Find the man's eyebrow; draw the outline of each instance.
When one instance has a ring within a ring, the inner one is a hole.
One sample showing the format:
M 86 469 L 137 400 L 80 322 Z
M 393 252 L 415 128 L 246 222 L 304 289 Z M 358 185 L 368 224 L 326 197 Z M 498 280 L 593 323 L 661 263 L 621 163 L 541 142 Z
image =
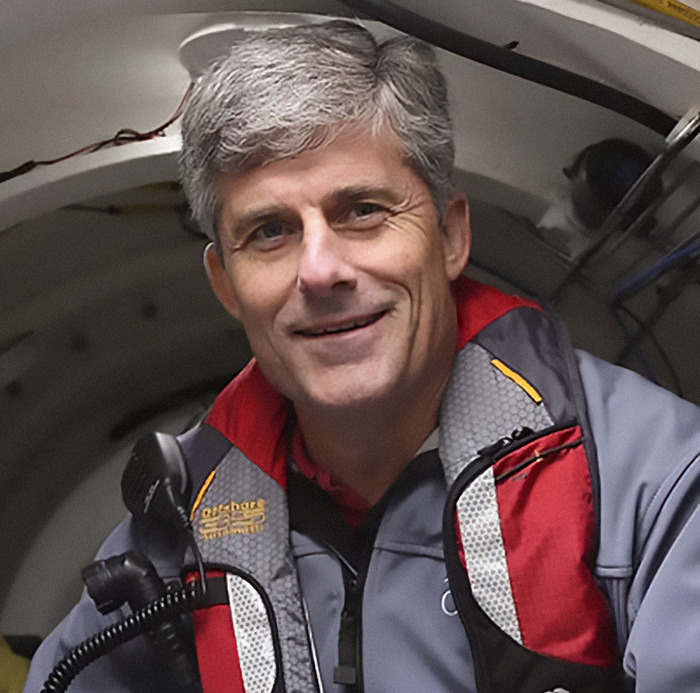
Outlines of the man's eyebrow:
M 349 185 L 329 193 L 328 197 L 332 199 L 345 200 L 353 200 L 364 197 L 373 197 L 380 198 L 386 201 L 397 201 L 399 198 L 399 192 L 390 184 L 383 184 L 369 183 L 367 184 L 361 184 Z
M 233 239 L 239 239 L 244 235 L 253 227 L 270 220 L 280 217 L 284 212 L 283 208 L 276 205 L 270 205 L 264 207 L 251 209 L 236 217 L 234 224 L 230 227 L 229 232 Z

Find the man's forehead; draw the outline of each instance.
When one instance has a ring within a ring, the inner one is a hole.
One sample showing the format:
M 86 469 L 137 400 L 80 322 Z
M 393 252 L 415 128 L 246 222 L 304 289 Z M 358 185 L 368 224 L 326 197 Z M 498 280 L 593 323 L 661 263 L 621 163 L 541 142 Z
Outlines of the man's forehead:
M 419 178 L 398 147 L 394 138 L 385 141 L 369 135 L 337 140 L 323 148 L 308 150 L 292 157 L 286 157 L 240 171 L 222 174 L 218 181 L 219 202 L 223 209 L 232 205 L 242 209 L 283 204 L 290 198 L 323 200 L 348 199 L 367 194 L 392 197 Z
M 380 151 L 382 157 L 397 158 L 404 158 L 404 147 L 401 140 L 392 128 L 385 124 L 377 128 L 367 125 L 356 124 L 340 126 L 334 130 L 324 129 L 324 134 L 310 140 L 306 147 L 288 152 L 277 152 L 264 147 L 241 164 L 236 166 L 235 170 L 221 172 L 221 176 L 243 176 L 273 167 L 285 162 L 312 161 L 325 158 L 329 151 L 334 159 L 340 158 L 357 148 L 363 152 L 374 149 Z

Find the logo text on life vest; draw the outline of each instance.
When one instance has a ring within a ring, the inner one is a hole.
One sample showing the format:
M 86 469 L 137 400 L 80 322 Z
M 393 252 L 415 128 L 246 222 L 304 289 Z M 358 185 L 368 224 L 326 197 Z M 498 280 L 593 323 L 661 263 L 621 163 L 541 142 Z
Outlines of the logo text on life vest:
M 216 539 L 226 536 L 241 534 L 254 534 L 264 530 L 266 518 L 266 502 L 263 498 L 251 501 L 239 502 L 231 501 L 202 509 L 198 527 L 200 533 L 204 540 Z

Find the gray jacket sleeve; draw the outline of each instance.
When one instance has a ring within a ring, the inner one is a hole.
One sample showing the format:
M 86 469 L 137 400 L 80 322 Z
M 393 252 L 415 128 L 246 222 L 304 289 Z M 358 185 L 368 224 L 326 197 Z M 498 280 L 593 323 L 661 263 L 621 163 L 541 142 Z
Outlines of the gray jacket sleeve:
M 700 501 L 700 409 L 630 372 L 608 364 L 581 352 L 579 360 L 599 461 L 601 500 L 600 543 L 596 571 L 611 598 L 626 672 L 636 679 L 636 693 L 688 693 L 698 690 L 700 679 Z
M 139 636 L 132 641 L 119 646 L 108 656 L 104 656 L 92 663 L 75 678 L 68 690 L 72 693 L 85 693 L 97 691 L 108 691 L 112 693 L 128 693 L 157 691 L 162 678 L 159 674 L 159 665 L 144 637 Z M 106 616 L 101 615 L 84 589 L 81 599 L 68 615 L 44 641 L 33 658 L 24 693 L 38 693 L 57 662 L 81 642 L 110 625 L 128 616 L 130 612 L 126 606 Z M 144 529 L 129 516 L 110 535 L 99 550 L 97 559 L 105 559 L 132 549 L 151 560 L 160 576 L 166 581 L 179 579 L 185 548 L 170 533 L 163 533 L 156 527 Z

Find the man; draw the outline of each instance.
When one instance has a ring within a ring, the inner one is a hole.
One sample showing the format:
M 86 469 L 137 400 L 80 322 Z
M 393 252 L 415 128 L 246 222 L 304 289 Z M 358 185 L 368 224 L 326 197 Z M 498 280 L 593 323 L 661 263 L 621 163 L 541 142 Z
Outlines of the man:
M 255 359 L 220 396 L 204 424 L 180 438 L 192 481 L 191 516 L 207 569 L 210 602 L 194 614 L 194 631 L 204 691 L 489 691 L 554 692 L 635 690 L 648 693 L 697 691 L 700 660 L 692 644 L 700 641 L 699 524 L 700 412 L 641 379 L 571 349 L 557 321 L 532 302 L 510 297 L 461 277 L 470 252 L 467 200 L 450 186 L 453 150 L 445 87 L 429 48 L 407 37 L 378 45 L 366 31 L 345 21 L 264 32 L 244 37 L 199 82 L 183 122 L 183 180 L 194 214 L 212 240 L 204 258 L 212 287 L 225 308 L 244 325 Z M 144 641 L 133 641 L 91 665 L 75 679 L 74 690 L 140 691 L 157 688 L 162 678 L 157 659 Z M 195 570 L 193 559 L 160 528 L 129 520 L 102 546 L 102 557 L 137 547 L 167 579 Z M 42 647 L 26 690 L 35 692 L 60 654 L 107 623 L 85 597 Z

